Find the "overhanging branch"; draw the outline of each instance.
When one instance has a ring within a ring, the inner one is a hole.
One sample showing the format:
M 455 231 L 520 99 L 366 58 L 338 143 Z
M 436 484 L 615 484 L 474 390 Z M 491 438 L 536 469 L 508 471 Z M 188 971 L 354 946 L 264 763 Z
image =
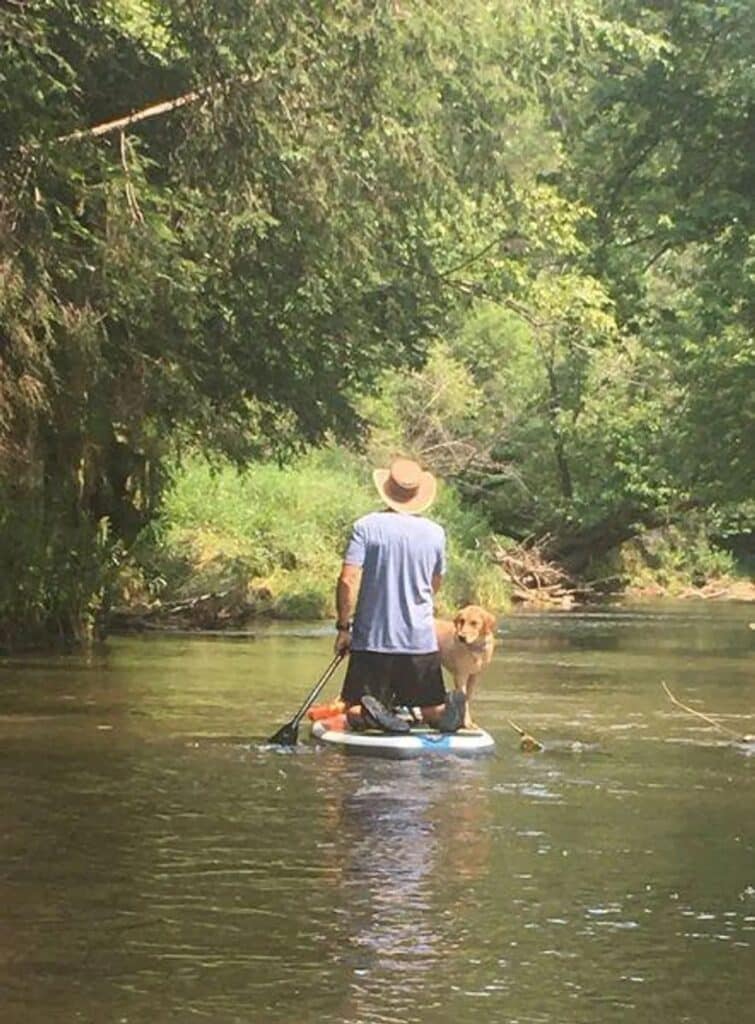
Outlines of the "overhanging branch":
M 222 82 L 214 83 L 186 93 L 177 97 L 157 103 L 121 117 L 57 137 L 57 142 L 71 142 L 83 139 L 100 137 L 117 131 L 121 131 L 133 125 L 171 112 L 189 104 L 196 102 L 223 90 L 230 84 L 243 84 L 260 82 L 262 76 L 243 75 L 237 78 Z

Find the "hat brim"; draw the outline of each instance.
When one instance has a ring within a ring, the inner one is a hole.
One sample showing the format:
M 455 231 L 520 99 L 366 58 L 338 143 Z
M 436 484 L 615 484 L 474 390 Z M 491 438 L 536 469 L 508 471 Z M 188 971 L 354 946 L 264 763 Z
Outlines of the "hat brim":
M 373 474 L 373 480 L 379 494 L 388 507 L 398 512 L 410 514 L 418 514 L 430 507 L 435 499 L 437 490 L 437 482 L 435 477 L 427 471 L 422 472 L 417 490 L 407 499 L 390 489 L 390 471 L 386 469 L 374 469 Z

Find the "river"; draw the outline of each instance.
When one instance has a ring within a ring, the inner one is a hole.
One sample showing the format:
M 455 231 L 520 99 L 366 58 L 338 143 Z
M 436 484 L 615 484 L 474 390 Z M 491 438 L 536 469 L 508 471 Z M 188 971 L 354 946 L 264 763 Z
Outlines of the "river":
M 671 705 L 660 684 L 734 731 L 754 732 L 751 606 L 687 602 L 508 617 L 502 623 L 494 662 L 481 684 L 475 715 L 497 738 L 496 756 L 473 761 L 382 762 L 314 749 L 305 738 L 295 753 L 272 750 L 261 741 L 290 718 L 329 659 L 333 633 L 321 627 L 271 625 L 249 640 L 158 636 L 118 637 L 90 656 L 0 658 L 0 753 L 4 775 L 0 847 L 0 1020 L 5 1024 L 163 1024 L 180 1021 L 316 1024 L 590 1024 L 648 1020 L 704 1024 L 751 1019 L 755 1002 L 755 751 Z M 541 754 L 522 754 L 508 718 L 521 724 L 545 744 Z

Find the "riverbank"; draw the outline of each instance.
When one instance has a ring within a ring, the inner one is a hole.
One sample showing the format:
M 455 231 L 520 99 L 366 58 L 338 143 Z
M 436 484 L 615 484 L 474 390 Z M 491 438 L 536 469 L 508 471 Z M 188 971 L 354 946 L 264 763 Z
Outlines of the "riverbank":
M 203 594 L 185 601 L 115 608 L 108 617 L 108 631 L 114 633 L 149 632 L 186 633 L 201 635 L 247 636 L 255 631 L 255 627 L 277 621 L 331 621 L 332 611 L 324 616 L 306 616 L 277 615 L 271 606 L 272 594 L 258 594 L 250 599 L 233 592 Z M 725 576 L 698 587 L 664 588 L 659 585 L 628 586 L 618 590 L 598 594 L 588 588 L 554 597 L 553 592 L 534 588 L 527 592 L 519 591 L 506 610 L 545 611 L 575 611 L 609 601 L 613 604 L 649 601 L 705 601 L 717 604 L 726 602 L 755 603 L 755 582 Z
M 311 621 L 334 617 L 334 586 L 352 523 L 378 503 L 363 461 L 343 449 L 327 448 L 309 453 L 288 467 L 258 463 L 241 472 L 229 464 L 190 458 L 175 473 L 158 520 L 146 530 L 119 569 L 107 624 L 110 629 L 242 630 L 261 620 Z M 671 527 L 628 541 L 578 575 L 549 556 L 548 540 L 519 542 L 493 531 L 483 512 L 464 501 L 452 484 L 442 484 L 431 514 L 445 529 L 448 542 L 448 571 L 436 605 L 439 615 L 448 616 L 464 604 L 477 603 L 500 615 L 515 607 L 565 610 L 608 599 L 659 597 L 755 601 L 755 582 L 737 571 L 732 556 L 714 547 L 702 533 Z
M 629 600 L 648 598 L 672 598 L 678 600 L 697 600 L 720 601 L 755 602 L 755 581 L 728 576 L 720 579 L 712 580 L 699 587 L 690 586 L 677 590 L 669 590 L 656 585 L 632 586 L 626 588 L 622 595 Z
M 228 463 L 212 464 L 198 458 L 189 460 L 177 471 L 158 520 L 142 535 L 129 556 L 119 568 L 113 595 L 111 621 L 119 625 L 162 622 L 203 629 L 236 628 L 256 619 L 311 620 L 332 618 L 335 584 L 353 521 L 379 505 L 375 492 L 357 457 L 341 450 L 325 449 L 308 454 L 289 467 L 258 463 L 241 472 Z M 482 514 L 464 504 L 452 486 L 441 486 L 432 515 L 446 530 L 448 568 L 438 607 L 443 615 L 466 603 L 479 603 L 498 613 L 507 610 L 512 604 L 512 587 L 490 555 L 490 527 Z

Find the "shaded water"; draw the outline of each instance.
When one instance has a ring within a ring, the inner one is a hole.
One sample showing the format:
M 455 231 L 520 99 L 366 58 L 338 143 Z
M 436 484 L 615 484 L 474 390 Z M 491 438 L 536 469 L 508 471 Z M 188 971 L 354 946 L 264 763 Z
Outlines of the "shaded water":
M 318 629 L 271 630 L 252 641 L 123 637 L 92 658 L 0 658 L 0 755 L 4 772 L 0 839 L 0 1019 L 3 1023 L 212 1021 L 347 1024 L 486 1022 L 562 1024 L 659 1019 L 688 1023 L 752 1019 L 755 978 L 754 755 L 703 723 L 671 707 L 659 685 L 662 678 L 683 701 L 716 713 L 730 729 L 755 732 L 752 680 L 753 609 L 736 605 L 667 605 L 509 618 L 503 624 L 495 660 L 482 683 L 475 716 L 497 737 L 497 756 L 479 761 L 386 762 L 346 757 L 306 745 L 286 755 L 258 742 L 290 718 L 330 657 L 331 632 Z M 522 755 L 506 718 L 520 722 L 547 745 L 543 754 Z

